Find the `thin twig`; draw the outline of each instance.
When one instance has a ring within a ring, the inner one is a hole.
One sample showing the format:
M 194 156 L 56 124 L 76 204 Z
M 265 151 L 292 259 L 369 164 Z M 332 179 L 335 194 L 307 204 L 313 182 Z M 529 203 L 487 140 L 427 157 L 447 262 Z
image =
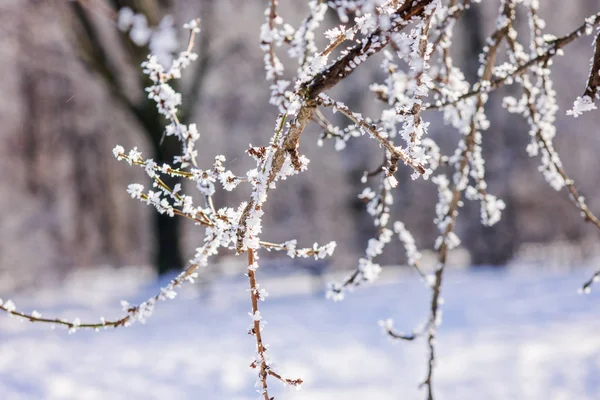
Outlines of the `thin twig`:
M 420 175 L 426 174 L 426 169 L 422 164 L 414 162 L 405 151 L 400 146 L 396 146 L 388 139 L 386 134 L 381 132 L 374 126 L 361 117 L 359 114 L 353 112 L 346 106 L 342 103 L 337 102 L 322 93 L 319 97 L 319 104 L 323 106 L 330 107 L 344 115 L 358 126 L 364 129 L 375 139 L 395 158 L 402 161 Z

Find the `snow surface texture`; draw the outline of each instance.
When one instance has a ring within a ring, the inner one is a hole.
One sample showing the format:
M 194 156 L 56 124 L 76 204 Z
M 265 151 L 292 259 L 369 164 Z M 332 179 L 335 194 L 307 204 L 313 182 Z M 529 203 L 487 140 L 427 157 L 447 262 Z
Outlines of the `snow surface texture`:
M 247 333 L 249 302 L 246 279 L 222 280 L 202 290 L 190 285 L 174 300 L 161 303 L 148 323 L 99 333 L 80 331 L 70 336 L 64 328 L 51 331 L 49 327 L 0 316 L 0 393 L 3 400 L 20 399 L 255 399 L 256 372 L 249 367 L 255 342 Z M 522 273 L 513 269 L 505 272 L 485 270 L 449 271 L 444 284 L 444 322 L 438 334 L 438 367 L 435 372 L 436 399 L 541 399 L 600 399 L 600 320 L 598 316 L 600 294 L 577 295 L 577 289 L 590 271 Z M 305 382 L 299 391 L 271 382 L 272 394 L 279 400 L 423 399 L 425 393 L 417 388 L 425 373 L 426 343 L 393 342 L 382 333 L 377 320 L 393 317 L 397 328 L 411 330 L 427 318 L 428 293 L 415 274 L 396 270 L 384 273 L 380 282 L 349 293 L 342 303 L 327 302 L 322 294 L 309 293 L 313 283 L 303 276 L 263 278 L 261 283 L 271 294 L 261 306 L 261 313 L 268 322 L 264 334 L 279 371 L 292 378 L 301 377 Z M 115 316 L 121 299 L 142 300 L 157 290 L 151 274 L 135 269 L 113 270 L 109 268 L 72 277 L 62 288 L 40 290 L 11 296 L 19 308 L 84 320 Z

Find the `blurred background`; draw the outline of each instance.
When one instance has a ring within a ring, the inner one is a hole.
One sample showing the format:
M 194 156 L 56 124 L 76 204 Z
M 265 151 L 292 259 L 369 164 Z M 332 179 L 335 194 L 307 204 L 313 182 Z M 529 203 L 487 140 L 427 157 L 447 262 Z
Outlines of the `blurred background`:
M 202 242 L 202 229 L 186 221 L 160 217 L 154 209 L 131 199 L 125 189 L 130 182 L 149 183 L 144 171 L 116 161 L 111 152 L 117 143 L 129 149 L 135 146 L 157 161 L 171 161 L 179 146 L 169 139 L 159 145 L 164 123 L 142 91 L 146 84 L 139 67 L 149 50 L 117 27 L 117 10 L 127 6 L 146 16 L 148 26 L 175 32 L 172 40 L 156 44 L 156 51 L 174 52 L 188 41 L 180 25 L 194 17 L 202 17 L 202 30 L 195 48 L 201 58 L 187 70 L 177 88 L 183 95 L 182 122 L 197 124 L 202 136 L 198 144 L 200 166 L 211 164 L 216 153 L 227 156 L 227 168 L 241 175 L 254 163 L 244 153 L 250 143 L 261 146 L 271 138 L 277 111 L 270 105 L 258 35 L 267 1 L 207 0 L 0 0 L 0 293 L 12 295 L 18 305 L 68 317 L 114 315 L 118 300 L 143 301 L 188 261 Z M 481 225 L 479 203 L 466 202 L 456 227 L 463 246 L 451 257 L 451 264 L 472 269 L 450 272 L 445 289 L 445 323 L 440 335 L 440 390 L 447 399 L 540 399 L 600 399 L 600 341 L 597 337 L 597 295 L 577 298 L 576 289 L 600 260 L 600 232 L 583 220 L 565 192 L 554 192 L 538 170 L 539 160 L 527 157 L 528 125 L 500 107 L 503 95 L 520 93 L 509 86 L 491 95 L 487 106 L 491 127 L 483 136 L 489 191 L 508 204 L 500 223 L 490 229 Z M 276 259 L 277 254 L 263 253 L 264 286 L 272 293 L 261 310 L 274 325 L 266 331 L 287 374 L 303 376 L 308 383 L 302 393 L 281 392 L 284 399 L 396 399 L 399 392 L 411 399 L 423 397 L 416 388 L 425 366 L 424 346 L 392 346 L 377 330 L 377 319 L 398 316 L 400 329 L 408 331 L 426 318 L 429 293 L 412 271 L 385 270 L 380 284 L 356 291 L 339 307 L 312 295 L 323 292 L 323 282 L 310 276 L 327 273 L 339 278 L 354 267 L 376 229 L 357 195 L 362 191 L 361 175 L 380 165 L 380 148 L 366 137 L 349 142 L 346 151 L 336 152 L 331 141 L 317 147 L 321 129 L 314 123 L 303 134 L 300 151 L 311 160 L 308 171 L 279 184 L 266 205 L 263 239 L 280 242 L 296 238 L 300 246 L 337 241 L 335 256 L 323 264 Z M 137 326 L 105 336 L 83 333 L 75 339 L 0 318 L 0 394 L 6 399 L 187 398 L 252 399 L 254 375 L 247 369 L 254 345 L 246 333 L 249 304 L 241 262 L 224 253 L 202 272 L 203 291 L 193 286 L 183 290 L 178 299 L 159 309 L 149 326 Z M 584 89 L 593 51 L 591 35 L 570 44 L 552 67 L 560 107 L 555 146 L 592 211 L 600 213 L 600 112 L 589 112 L 576 119 L 564 115 Z M 400 168 L 391 219 L 404 221 L 421 250 L 431 249 L 438 232 L 433 222 L 438 189 L 430 182 L 411 180 L 407 168 Z M 484 1 L 466 14 L 457 27 L 453 57 L 473 82 L 485 37 L 494 29 L 499 1 Z M 381 108 L 368 88 L 372 82 L 381 82 L 380 58 L 373 57 L 334 90 L 334 97 L 364 115 L 376 116 Z M 600 0 L 545 0 L 540 7 L 549 34 L 564 35 L 600 9 Z M 459 134 L 441 123 L 440 115 L 429 113 L 430 135 L 448 152 L 455 148 Z M 306 1 L 279 1 L 284 20 L 296 26 L 307 13 Z M 216 206 L 236 206 L 248 197 L 247 188 L 231 192 L 216 191 Z M 380 263 L 397 266 L 406 263 L 401 246 L 388 246 Z M 335 13 L 327 12 L 325 27 L 339 24 Z M 519 18 L 520 32 L 527 38 L 527 19 Z M 295 70 L 281 50 L 280 55 L 290 73 Z M 425 269 L 436 262 L 425 253 Z
M 3 172 L 0 176 L 0 271 L 18 273 L 18 281 L 24 285 L 58 279 L 72 269 L 98 265 L 152 265 L 162 273 L 185 264 L 201 241 L 202 230 L 188 222 L 159 216 L 153 209 L 130 200 L 124 188 L 131 182 L 148 183 L 143 171 L 115 161 L 110 150 L 118 143 L 127 149 L 137 146 L 148 156 L 169 162 L 179 149 L 175 140 L 158 145 L 164 124 L 144 95 L 145 80 L 138 67 L 148 52 L 147 46 L 135 46 L 127 33 L 118 31 L 116 10 L 127 6 L 147 16 L 148 26 L 168 26 L 163 16 L 172 15 L 175 28 L 193 16 L 201 16 L 203 27 L 196 49 L 200 56 L 177 87 L 183 94 L 182 121 L 197 123 L 201 134 L 199 163 L 206 166 L 216 154 L 226 155 L 231 170 L 242 174 L 251 163 L 243 151 L 251 144 L 265 144 L 272 134 L 276 110 L 268 104 L 269 89 L 265 80 L 257 33 L 263 21 L 264 1 L 94 0 L 71 1 L 4 0 L 0 2 L 0 85 L 4 100 L 0 104 L 0 161 Z M 461 212 L 457 229 L 469 258 L 461 262 L 474 265 L 504 265 L 519 257 L 547 264 L 541 257 L 572 264 L 598 253 L 598 231 L 584 223 L 564 192 L 555 193 L 537 170 L 539 159 L 529 159 L 524 149 L 529 141 L 525 121 L 501 108 L 502 95 L 518 92 L 509 87 L 491 96 L 488 106 L 491 127 L 483 136 L 490 191 L 508 203 L 501 222 L 490 229 L 479 224 L 479 205 L 469 201 Z M 271 196 L 266 209 L 265 240 L 297 238 L 304 245 L 335 240 L 339 245 L 330 267 L 337 269 L 353 268 L 374 228 L 357 195 L 363 189 L 359 176 L 380 164 L 379 146 L 363 137 L 350 143 L 346 151 L 336 153 L 332 141 L 319 148 L 316 144 L 321 129 L 314 123 L 302 138 L 301 149 L 311 160 L 309 171 L 281 185 Z M 556 145 L 566 167 L 593 210 L 600 210 L 598 113 L 587 113 L 577 119 L 564 115 L 584 89 L 592 53 L 591 36 L 570 44 L 552 68 L 561 110 L 558 115 Z M 429 182 L 411 182 L 408 170 L 401 167 L 391 219 L 404 221 L 422 250 L 430 248 L 437 234 L 433 221 L 436 188 Z M 453 52 L 455 60 L 474 81 L 483 40 L 493 28 L 498 4 L 490 0 L 471 9 L 459 24 Z M 368 116 L 380 109 L 367 85 L 382 80 L 376 56 L 335 90 L 336 97 Z M 569 2 L 548 0 L 540 8 L 549 33 L 563 35 L 600 8 L 600 1 L 584 0 Z M 430 133 L 443 148 L 453 149 L 459 137 L 456 132 L 442 125 L 434 113 L 424 117 L 433 123 Z M 281 2 L 281 13 L 286 20 L 295 25 L 307 14 L 305 2 Z M 242 189 L 232 193 L 217 192 L 217 204 L 236 205 L 248 196 Z M 383 257 L 384 264 L 403 264 L 402 248 L 389 249 Z M 181 49 L 188 40 L 182 29 L 174 28 Z M 325 27 L 339 24 L 334 13 L 327 13 Z M 521 30 L 527 38 L 526 17 L 521 17 Z

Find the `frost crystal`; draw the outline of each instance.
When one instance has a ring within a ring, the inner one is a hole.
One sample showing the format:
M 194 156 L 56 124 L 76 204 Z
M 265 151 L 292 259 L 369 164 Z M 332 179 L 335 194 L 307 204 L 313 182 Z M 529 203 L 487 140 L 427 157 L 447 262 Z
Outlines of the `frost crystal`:
M 589 111 L 597 109 L 592 98 L 588 96 L 579 96 L 575 101 L 572 109 L 567 111 L 567 115 L 571 115 L 576 118 L 583 113 Z

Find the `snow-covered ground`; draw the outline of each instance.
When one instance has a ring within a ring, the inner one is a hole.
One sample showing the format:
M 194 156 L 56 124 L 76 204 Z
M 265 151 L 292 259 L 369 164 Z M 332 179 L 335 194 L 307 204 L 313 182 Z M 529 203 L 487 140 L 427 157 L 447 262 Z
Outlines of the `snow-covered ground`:
M 0 399 L 14 399 L 256 399 L 256 372 L 249 368 L 255 343 L 248 334 L 250 305 L 246 280 L 228 278 L 220 280 L 204 292 L 191 285 L 174 300 L 161 303 L 147 324 L 99 332 L 79 331 L 71 336 L 64 330 L 20 321 L 0 314 Z M 512 399 L 600 399 L 600 294 L 580 295 L 576 291 L 591 270 L 521 272 L 513 269 L 506 271 L 479 270 L 449 271 L 444 288 L 444 322 L 438 337 L 439 365 L 435 373 L 436 399 L 458 400 L 481 399 Z M 425 393 L 417 388 L 425 373 L 425 342 L 392 342 L 379 329 L 377 321 L 391 316 L 399 329 L 410 330 L 425 320 L 430 295 L 414 274 L 395 269 L 379 283 L 358 289 L 339 304 L 325 300 L 321 294 L 310 293 L 311 283 L 303 276 L 261 278 L 266 272 L 259 270 L 259 281 L 271 293 L 260 309 L 268 323 L 263 334 L 279 371 L 292 378 L 301 377 L 306 382 L 299 392 L 271 380 L 272 394 L 279 400 L 424 399 Z M 79 273 L 60 287 L 16 294 L 11 297 L 20 309 L 87 320 L 118 315 L 120 299 L 142 300 L 154 293 L 158 285 L 144 269 L 101 270 Z

